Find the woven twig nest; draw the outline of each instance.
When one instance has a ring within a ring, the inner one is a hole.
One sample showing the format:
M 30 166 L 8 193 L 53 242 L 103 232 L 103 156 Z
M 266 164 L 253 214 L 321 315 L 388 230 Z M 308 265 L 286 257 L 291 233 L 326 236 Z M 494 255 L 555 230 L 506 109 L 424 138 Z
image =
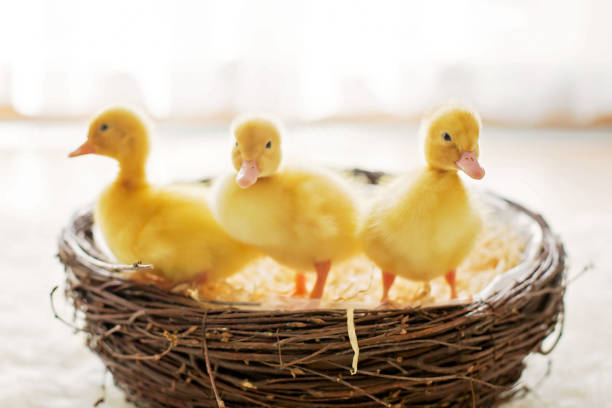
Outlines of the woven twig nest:
M 532 352 L 548 353 L 557 341 L 543 351 L 543 342 L 562 321 L 565 274 L 565 253 L 562 245 L 542 217 L 510 201 L 494 198 L 505 205 L 505 211 L 519 212 L 534 225 L 538 241 L 533 255 L 511 274 L 507 273 L 469 302 L 417 308 L 348 310 L 344 308 L 287 311 L 263 310 L 238 303 L 204 302 L 118 277 L 116 272 L 139 267 L 111 264 L 97 245 L 92 232 L 93 221 L 90 209 L 77 213 L 63 231 L 59 243 L 60 260 L 65 264 L 67 280 L 66 295 L 74 305 L 81 329 L 87 333 L 87 345 L 101 358 L 129 399 L 142 407 L 381 407 L 478 407 L 499 405 L 520 390 L 516 385 L 523 369 L 525 357 Z M 355 354 L 350 341 L 346 315 L 354 315 L 354 327 L 359 349 L 358 370 L 353 376 L 351 370 Z M 376 184 L 379 174 L 365 173 L 370 183 Z

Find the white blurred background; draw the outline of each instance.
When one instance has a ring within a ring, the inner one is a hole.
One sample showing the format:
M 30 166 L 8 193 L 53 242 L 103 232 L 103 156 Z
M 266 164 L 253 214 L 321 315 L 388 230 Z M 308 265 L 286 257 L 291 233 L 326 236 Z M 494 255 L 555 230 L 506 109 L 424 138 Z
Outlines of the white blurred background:
M 612 267 L 609 245 L 612 228 L 612 0 L 577 0 L 279 1 L 0 0 L 0 279 L 0 407 L 56 408 L 75 407 L 133 408 L 105 374 L 103 364 L 84 347 L 83 338 L 53 319 L 49 304 L 49 290 L 66 279 L 57 257 L 57 236 L 75 209 L 94 201 L 102 189 L 116 177 L 116 163 L 103 157 L 65 158 L 86 138 L 89 117 L 107 104 L 133 104 L 148 113 L 157 124 L 148 175 L 154 183 L 194 179 L 230 171 L 228 123 L 234 115 L 250 110 L 278 115 L 288 126 L 283 149 L 313 163 L 345 168 L 358 167 L 401 173 L 415 168 L 423 157 L 416 138 L 418 117 L 441 103 L 457 100 L 471 105 L 482 114 L 481 159 L 488 176 L 470 185 L 498 192 L 544 215 L 566 244 L 570 259 L 569 275 L 575 277 L 584 265 L 594 265 L 591 271 L 571 284 L 566 295 L 566 328 L 558 348 L 549 356 L 531 356 L 521 382 L 533 390 L 525 398 L 511 402 L 507 408 L 605 407 L 612 401 L 612 328 L 610 324 Z M 69 321 L 71 307 L 56 296 L 57 308 Z
M 0 102 L 5 116 L 48 117 L 85 117 L 108 103 L 125 102 L 145 108 L 155 119 L 225 119 L 245 110 L 271 111 L 286 119 L 308 120 L 332 118 L 414 118 L 441 102 L 460 100 L 475 106 L 489 122 L 519 125 L 585 125 L 612 123 L 612 2 L 604 0 L 392 1 L 304 1 L 276 0 L 262 1 L 232 0 L 228 1 L 23 0 L 3 2 L 0 17 Z

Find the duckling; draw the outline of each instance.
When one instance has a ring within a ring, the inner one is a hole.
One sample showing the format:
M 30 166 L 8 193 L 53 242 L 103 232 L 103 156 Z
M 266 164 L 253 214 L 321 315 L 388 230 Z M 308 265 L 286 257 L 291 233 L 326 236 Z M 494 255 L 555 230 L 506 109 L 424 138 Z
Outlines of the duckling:
M 217 223 L 205 196 L 197 193 L 195 187 L 184 192 L 178 187 L 158 188 L 148 183 L 145 173 L 145 166 L 149 150 L 149 140 L 147 128 L 139 116 L 125 108 L 111 108 L 98 115 L 90 124 L 87 141 L 68 156 L 73 157 L 89 154 L 96 154 L 113 158 L 119 162 L 119 173 L 116 179 L 101 195 L 96 205 L 94 217 L 101 230 L 110 249 L 119 261 L 127 264 L 139 261 L 154 265 L 154 276 L 136 274 L 135 279 L 152 281 L 172 287 L 180 283 L 202 283 L 224 278 L 238 271 L 258 255 L 256 250 L 231 238 Z
M 458 169 L 474 179 L 483 179 L 485 172 L 478 162 L 479 152 L 479 136 L 481 122 L 477 114 L 464 108 L 452 106 L 439 109 L 421 125 L 421 130 L 425 143 L 425 155 L 427 166 L 416 173 L 401 176 L 382 189 L 365 215 L 360 235 L 364 251 L 372 261 L 381 268 L 383 288 L 382 301 L 387 303 L 389 291 L 397 275 L 413 280 L 428 282 L 432 279 L 444 275 L 450 287 L 451 299 L 457 296 L 455 284 L 456 268 L 469 253 L 481 228 L 481 218 L 470 201 L 468 193 L 458 174 Z
M 340 178 L 324 170 L 295 167 L 285 167 L 279 170 L 281 159 L 281 130 L 272 120 L 255 117 L 236 121 L 232 128 L 233 141 L 232 162 L 237 174 L 221 179 L 216 187 L 214 208 L 220 223 L 231 236 L 244 243 L 255 246 L 278 262 L 296 270 L 296 296 L 305 292 L 303 272 L 314 267 L 317 274 L 316 282 L 310 294 L 310 299 L 321 299 L 331 265 L 348 258 L 358 250 L 357 234 L 359 213 L 356 203 L 348 189 Z

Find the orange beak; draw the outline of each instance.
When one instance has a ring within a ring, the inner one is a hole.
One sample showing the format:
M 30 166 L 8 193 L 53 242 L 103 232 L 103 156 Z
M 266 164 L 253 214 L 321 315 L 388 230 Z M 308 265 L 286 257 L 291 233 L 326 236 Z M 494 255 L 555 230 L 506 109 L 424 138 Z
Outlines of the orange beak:
M 241 168 L 238 173 L 236 177 L 236 181 L 239 186 L 244 189 L 249 187 L 256 182 L 260 172 L 256 160 L 243 160 Z
M 457 167 L 463 171 L 472 178 L 479 180 L 483 178 L 485 174 L 485 170 L 480 165 L 476 156 L 476 151 L 463 151 L 461 155 L 459 160 L 455 163 Z
M 84 143 L 79 147 L 68 155 L 70 158 L 87 154 L 90 154 L 95 153 L 95 149 L 93 145 L 88 141 Z

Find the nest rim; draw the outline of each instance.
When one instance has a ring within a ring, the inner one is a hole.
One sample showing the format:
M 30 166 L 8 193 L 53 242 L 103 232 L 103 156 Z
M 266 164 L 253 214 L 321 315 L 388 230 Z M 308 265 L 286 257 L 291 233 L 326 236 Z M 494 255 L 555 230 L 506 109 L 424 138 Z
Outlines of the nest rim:
M 59 237 L 59 256 L 66 269 L 66 295 L 82 318 L 79 329 L 86 332 L 88 346 L 101 358 L 129 399 L 139 406 L 162 407 L 167 406 L 220 407 L 230 403 L 234 406 L 324 407 L 359 406 L 413 406 L 408 404 L 431 407 L 498 405 L 520 391 L 516 384 L 524 366 L 523 359 L 532 352 L 547 354 L 555 347 L 562 333 L 565 283 L 565 251 L 562 243 L 542 216 L 508 199 L 488 193 L 531 218 L 540 226 L 542 233 L 539 251 L 527 274 L 504 290 L 492 291 L 482 298 L 427 306 L 354 310 L 356 332 L 361 350 L 359 378 L 349 376 L 346 371 L 352 353 L 347 334 L 347 308 L 326 308 L 291 310 L 247 309 L 259 303 L 196 300 L 183 295 L 168 293 L 153 285 L 144 285 L 118 277 L 117 272 L 149 268 L 142 264 L 122 265 L 107 262 L 95 243 L 92 229 L 91 205 L 75 213 Z M 500 347 L 497 338 L 504 343 L 511 361 L 492 375 L 489 351 Z M 453 352 L 458 354 L 456 366 L 463 358 L 474 362 L 462 376 L 451 363 Z M 395 354 L 411 356 L 426 362 L 420 368 L 402 361 L 392 361 Z M 365 176 L 369 184 L 376 184 L 382 174 L 355 170 L 354 174 Z M 520 334 L 528 325 L 532 338 L 513 345 L 512 337 L 523 338 Z M 236 355 L 248 354 L 245 350 L 255 351 L 250 363 L 239 364 Z M 542 347 L 544 340 L 556 330 L 559 335 L 545 351 Z M 404 381 L 410 384 L 391 392 L 386 383 Z M 263 380 L 269 374 L 282 386 L 277 390 Z M 309 390 L 303 402 L 296 394 L 307 389 L 310 383 L 321 389 Z M 540 324 L 536 325 L 529 313 L 540 315 Z M 369 341 L 372 337 L 386 340 L 378 345 Z M 154 384 L 161 387 L 164 392 L 150 392 Z M 398 339 L 398 347 L 392 347 L 388 339 Z M 162 370 L 150 362 L 165 362 Z M 241 382 L 240 378 L 254 378 L 253 382 Z M 367 369 L 377 366 L 381 374 Z M 279 353 L 269 353 L 273 344 Z M 312 337 L 309 332 L 320 333 L 321 337 Z M 380 364 L 377 359 L 383 357 L 389 360 Z M 143 369 L 150 377 L 142 379 Z M 284 364 L 282 355 L 291 361 Z M 265 357 L 256 357 L 264 350 Z

